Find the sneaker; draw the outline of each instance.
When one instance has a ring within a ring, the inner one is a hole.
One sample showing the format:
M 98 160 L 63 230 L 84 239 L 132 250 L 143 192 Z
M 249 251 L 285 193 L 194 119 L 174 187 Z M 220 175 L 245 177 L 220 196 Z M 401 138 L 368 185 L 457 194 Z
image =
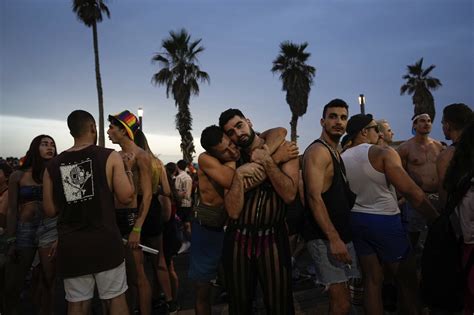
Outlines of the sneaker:
M 183 242 L 179 250 L 178 249 L 178 254 L 181 254 L 189 252 L 189 248 L 191 247 L 191 243 L 188 241 L 184 241 L 186 242 Z
M 169 315 L 173 315 L 178 314 L 178 306 L 177 302 L 172 300 L 172 301 L 167 302 L 167 306 L 168 312 Z

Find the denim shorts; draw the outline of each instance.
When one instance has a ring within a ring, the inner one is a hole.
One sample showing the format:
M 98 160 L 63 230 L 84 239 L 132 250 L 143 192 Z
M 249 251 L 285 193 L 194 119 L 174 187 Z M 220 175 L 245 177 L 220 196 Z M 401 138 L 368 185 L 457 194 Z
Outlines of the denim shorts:
M 311 256 L 315 264 L 316 278 L 317 276 L 316 282 L 325 285 L 327 287 L 332 284 L 347 282 L 352 278 L 359 278 L 360 276 L 356 253 L 352 242 L 347 243 L 346 246 L 352 259 L 352 264 L 348 265 L 337 260 L 330 252 L 329 245 L 329 241 L 320 239 L 316 239 L 307 242 L 306 245 L 307 249 Z
M 17 222 L 16 231 L 16 238 L 15 243 L 16 247 L 21 248 L 36 248 L 38 244 L 37 243 L 37 231 L 40 224 L 40 220 L 35 220 L 31 222 Z
M 40 223 L 38 227 L 36 235 L 37 235 L 37 239 L 38 245 L 39 248 L 43 248 L 48 247 L 52 243 L 58 239 L 57 224 L 58 217 L 53 217 L 55 218 L 43 218 Z
M 190 256 L 190 265 L 188 275 L 191 280 L 198 281 L 207 282 L 216 278 L 219 264 L 222 255 L 223 243 L 225 234 L 224 230 L 219 231 L 214 229 L 210 229 L 201 225 L 197 222 L 193 220 L 192 227 L 191 245 Z
M 351 212 L 351 226 L 354 244 L 358 255 L 361 256 L 376 254 L 380 261 L 388 263 L 396 262 L 406 258 L 411 249 L 406 231 L 402 225 L 400 214 L 394 215 L 381 215 Z

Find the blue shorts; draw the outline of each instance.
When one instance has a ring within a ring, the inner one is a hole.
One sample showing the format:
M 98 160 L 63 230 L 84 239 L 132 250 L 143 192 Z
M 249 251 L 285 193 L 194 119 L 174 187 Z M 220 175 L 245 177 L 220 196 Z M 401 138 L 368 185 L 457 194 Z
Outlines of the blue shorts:
M 352 278 L 359 278 L 360 276 L 356 254 L 353 243 L 351 242 L 346 244 L 349 253 L 352 259 L 352 264 L 348 265 L 336 260 L 334 256 L 330 252 L 328 240 L 316 239 L 307 242 L 306 246 L 315 264 L 316 278 L 317 278 L 316 282 L 324 285 L 327 287 L 332 284 L 347 282 Z
M 212 228 L 208 228 L 199 224 L 199 223 L 193 220 L 192 227 L 190 259 L 190 265 L 188 275 L 191 280 L 203 282 L 207 282 L 216 278 L 219 264 L 221 258 L 223 246 L 224 236 L 225 232 Z
M 381 262 L 389 263 L 399 261 L 405 258 L 410 251 L 410 246 L 408 237 L 403 227 L 400 214 L 392 215 L 381 215 L 351 212 L 351 227 L 354 245 L 358 256 L 363 256 L 376 254 Z

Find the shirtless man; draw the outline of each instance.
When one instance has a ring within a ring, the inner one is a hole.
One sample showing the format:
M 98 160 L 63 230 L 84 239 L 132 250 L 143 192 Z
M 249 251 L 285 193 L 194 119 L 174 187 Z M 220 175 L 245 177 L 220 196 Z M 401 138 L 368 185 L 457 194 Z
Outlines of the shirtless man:
M 438 176 L 436 168 L 436 160 L 442 149 L 441 143 L 429 137 L 432 127 L 431 117 L 427 114 L 421 114 L 413 118 L 413 128 L 416 134 L 410 139 L 399 146 L 397 150 L 402 162 L 403 167 L 414 181 L 427 195 L 429 199 L 436 208 L 438 201 Z M 417 245 L 420 232 L 426 230 L 426 220 L 407 202 L 404 208 L 404 215 L 413 248 Z
M 452 104 L 445 107 L 443 111 L 443 117 L 441 122 L 446 140 L 451 140 L 452 144 L 445 150 L 440 153 L 436 162 L 437 171 L 439 182 L 438 189 L 440 200 L 440 208 L 443 209 L 445 205 L 447 196 L 443 184 L 446 171 L 454 153 L 456 145 L 459 140 L 463 130 L 473 118 L 472 114 L 472 110 L 468 105 L 461 103 L 456 104 Z
M 256 134 L 252 127 L 252 123 L 237 109 L 229 109 L 220 114 L 219 125 L 233 142 L 242 148 L 240 164 L 250 161 L 256 162 L 264 166 L 268 179 L 249 191 L 244 196 L 245 180 L 237 172 L 234 177 L 230 191 L 226 194 L 225 201 L 226 209 L 230 218 L 224 242 L 224 267 L 227 276 L 226 283 L 230 297 L 229 314 L 250 314 L 252 310 L 252 303 L 255 296 L 257 280 L 262 288 L 267 314 L 282 314 L 289 315 L 294 314 L 293 298 L 291 284 L 291 256 L 285 219 L 286 215 L 286 205 L 292 202 L 297 194 L 299 170 L 299 163 L 297 157 L 279 165 L 272 159 L 265 140 Z
M 382 119 L 376 121 L 379 131 L 379 139 L 377 142 L 378 145 L 387 146 L 391 146 L 389 145 L 393 142 L 393 138 L 394 134 L 388 121 L 384 119 Z
M 233 177 L 236 172 L 249 182 L 253 179 L 263 180 L 265 176 L 262 166 L 255 163 L 246 164 L 235 170 L 235 163 L 240 157 L 240 152 L 219 127 L 214 125 L 204 129 L 201 135 L 201 145 L 207 151 L 199 155 L 198 159 L 199 167 L 198 171 L 200 200 L 194 209 L 193 218 L 191 256 L 189 274 L 189 278 L 196 282 L 196 301 L 195 310 L 196 314 L 211 314 L 210 295 L 210 280 L 215 279 L 222 252 L 222 248 L 224 237 L 223 225 L 227 219 L 227 215 L 224 209 L 224 191 L 230 189 Z M 281 144 L 286 134 L 286 130 L 282 128 L 275 128 L 264 133 L 271 147 L 275 148 Z M 275 160 L 288 159 L 297 156 L 298 152 L 295 145 L 289 146 L 283 145 L 273 156 Z M 288 157 L 281 155 L 287 153 Z
M 135 187 L 134 197 L 131 202 L 125 204 L 117 200 L 115 202 L 117 221 L 122 237 L 128 239 L 127 245 L 130 250 L 127 255 L 127 271 L 128 283 L 133 287 L 137 287 L 141 314 L 148 315 L 151 313 L 151 287 L 149 282 L 145 273 L 143 252 L 139 247 L 140 241 L 141 229 L 147 215 L 150 206 L 152 195 L 151 162 L 149 154 L 134 143 L 134 135 L 139 127 L 138 119 L 131 113 L 127 110 L 115 115 L 109 115 L 109 120 L 110 124 L 107 132 L 111 141 L 116 144 L 119 144 L 122 149 L 120 153 L 124 159 L 131 160 L 131 164 L 130 168 L 133 175 Z M 142 200 L 138 205 L 137 192 L 140 189 L 142 193 Z M 132 267 L 131 258 L 135 266 L 135 271 L 134 273 Z M 134 303 L 130 303 L 130 308 Z

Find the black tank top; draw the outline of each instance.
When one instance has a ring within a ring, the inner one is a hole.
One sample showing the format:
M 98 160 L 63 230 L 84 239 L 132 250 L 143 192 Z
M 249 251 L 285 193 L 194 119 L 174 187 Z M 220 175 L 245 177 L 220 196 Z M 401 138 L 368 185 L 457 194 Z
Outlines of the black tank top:
M 58 273 L 64 277 L 75 277 L 88 274 L 96 273 L 117 267 L 124 259 L 123 243 L 116 223 L 113 191 L 109 189 L 106 172 L 106 165 L 108 158 L 113 150 L 92 145 L 79 151 L 63 152 L 48 164 L 48 172 L 53 184 L 53 195 L 56 208 L 59 212 L 58 227 Z
M 321 195 L 327 209 L 329 217 L 340 237 L 343 242 L 348 243 L 352 241 L 350 230 L 350 212 L 352 207 L 349 200 L 347 193 L 349 189 L 347 182 L 344 180 L 343 171 L 345 174 L 345 167 L 341 158 L 339 162 L 329 148 L 323 142 L 318 139 L 313 142 L 308 148 L 313 144 L 317 142 L 322 143 L 329 151 L 332 158 L 334 173 L 331 185 L 328 190 Z M 305 187 L 305 212 L 306 220 L 303 232 L 303 236 L 306 241 L 317 239 L 327 239 L 327 237 L 313 217 L 312 211 L 309 207 L 308 199 L 307 198 L 308 194 Z M 321 176 L 321 174 L 315 174 L 311 176 Z M 303 166 L 303 173 L 304 171 L 304 164 Z

